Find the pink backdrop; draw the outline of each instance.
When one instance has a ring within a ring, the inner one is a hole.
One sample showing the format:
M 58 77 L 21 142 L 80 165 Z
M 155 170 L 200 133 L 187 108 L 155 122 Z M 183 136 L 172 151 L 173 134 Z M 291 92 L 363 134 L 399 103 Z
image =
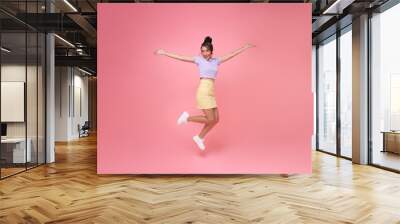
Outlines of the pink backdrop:
M 159 174 L 224 174 L 307 173 L 311 173 L 311 142 L 313 122 L 313 102 L 311 88 L 311 4 L 224 3 L 220 4 L 135 3 L 131 4 L 99 4 L 98 21 L 98 173 Z M 176 126 L 176 119 L 184 109 L 193 114 L 201 114 L 196 108 L 195 93 L 199 81 L 197 65 L 152 54 L 158 48 L 184 55 L 200 55 L 200 46 L 206 35 L 213 37 L 214 56 L 220 56 L 251 42 L 257 46 L 248 50 L 221 65 L 215 87 L 220 114 L 220 121 L 205 139 L 206 151 L 200 151 L 192 140 L 192 136 L 200 131 L 202 125 L 191 123 L 181 126 Z

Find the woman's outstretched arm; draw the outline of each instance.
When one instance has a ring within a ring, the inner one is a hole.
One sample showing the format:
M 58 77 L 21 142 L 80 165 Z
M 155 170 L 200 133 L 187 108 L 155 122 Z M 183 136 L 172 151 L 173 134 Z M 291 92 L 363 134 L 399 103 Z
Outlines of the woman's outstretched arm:
M 157 49 L 159 50 L 155 51 L 155 54 L 168 56 L 168 57 L 179 60 L 187 62 L 193 62 L 194 64 L 194 57 L 188 56 L 184 56 L 169 52 L 166 51 L 162 49 Z
M 224 62 L 230 59 L 239 54 L 245 50 L 252 47 L 255 47 L 255 45 L 251 44 L 247 44 L 242 47 L 223 56 L 219 57 L 220 63 Z

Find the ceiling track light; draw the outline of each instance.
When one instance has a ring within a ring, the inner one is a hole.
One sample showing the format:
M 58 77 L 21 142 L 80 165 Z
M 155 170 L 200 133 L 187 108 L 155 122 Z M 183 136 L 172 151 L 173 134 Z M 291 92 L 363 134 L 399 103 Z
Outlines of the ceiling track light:
M 53 35 L 65 43 L 73 48 L 76 48 L 75 45 L 65 39 L 60 36 L 56 34 Z
M 79 70 L 84 73 L 89 75 L 92 76 L 93 74 L 85 70 L 78 67 L 77 66 L 78 70 Z
M 1 51 L 3 51 L 7 53 L 10 53 L 12 51 L 6 48 L 2 47 L 1 46 Z
M 78 10 L 67 0 L 63 0 L 65 4 L 67 4 L 74 12 L 78 12 Z
M 337 6 L 340 2 L 342 0 L 337 0 L 326 9 L 324 11 L 322 14 L 326 15 L 327 14 L 332 14 L 330 11 L 336 7 L 337 7 Z M 337 14 L 339 14 L 338 12 Z
M 343 13 L 344 8 L 345 9 L 352 4 L 356 0 L 337 0 L 333 2 L 328 8 L 324 10 L 322 14 L 325 15 L 335 15 L 337 16 Z

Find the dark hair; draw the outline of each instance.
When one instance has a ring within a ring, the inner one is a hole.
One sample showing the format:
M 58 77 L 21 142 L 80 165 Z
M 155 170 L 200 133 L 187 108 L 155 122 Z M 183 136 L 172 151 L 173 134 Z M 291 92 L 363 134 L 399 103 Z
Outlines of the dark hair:
M 201 47 L 205 47 L 212 52 L 213 51 L 212 38 L 210 36 L 206 36 L 201 46 Z

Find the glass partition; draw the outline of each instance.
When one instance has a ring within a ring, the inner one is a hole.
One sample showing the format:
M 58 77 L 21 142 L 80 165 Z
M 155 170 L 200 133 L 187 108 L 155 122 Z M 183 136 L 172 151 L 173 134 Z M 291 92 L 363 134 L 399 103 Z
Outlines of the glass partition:
M 41 32 L 29 24 L 23 22 L 13 17 L 13 13 L 8 14 L 0 11 L 0 45 L 1 49 L 0 60 L 0 94 L 0 112 L 1 133 L 0 156 L 0 177 L 1 179 L 39 165 L 45 163 L 45 61 L 46 57 L 45 46 L 46 43 L 45 34 Z M 25 12 L 34 13 L 40 13 L 44 12 L 44 1 L 0 1 L 0 7 L 10 9 L 14 9 L 17 16 L 23 16 Z
M 1 92 L 1 104 L 0 108 L 1 114 L 1 127 L 2 131 L 0 151 L 1 149 L 1 162 L 2 160 L 1 172 L 2 178 L 22 171 L 26 169 L 26 163 L 31 161 L 31 152 L 28 147 L 27 151 L 26 132 L 26 77 L 27 71 L 26 60 L 27 56 L 26 47 L 26 32 L 2 33 L 1 35 L 1 45 L 2 49 L 1 56 L 1 84 L 0 88 Z
M 38 94 L 38 90 L 37 86 L 38 82 L 38 51 L 37 47 L 38 37 L 37 33 L 29 31 L 27 34 L 27 78 L 26 82 L 27 90 L 26 106 L 27 120 L 27 150 L 30 151 L 30 160 L 27 164 L 28 168 L 32 167 L 37 165 L 38 151 L 37 137 L 38 131 L 38 100 L 37 102 Z

